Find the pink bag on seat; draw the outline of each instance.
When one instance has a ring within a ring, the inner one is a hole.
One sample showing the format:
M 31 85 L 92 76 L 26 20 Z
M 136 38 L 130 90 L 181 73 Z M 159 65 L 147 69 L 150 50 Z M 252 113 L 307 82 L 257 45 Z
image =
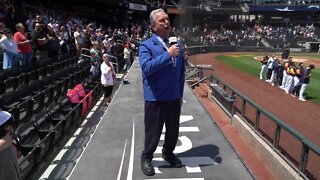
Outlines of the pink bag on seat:
M 73 90 L 69 90 L 67 93 L 67 96 L 70 102 L 73 103 L 82 103 L 83 105 L 82 111 L 81 115 L 84 115 L 86 112 L 88 108 L 88 105 L 86 99 L 88 98 L 84 98 L 81 100 L 78 94 L 78 91 L 74 89 L 71 89 Z
M 76 85 L 74 89 L 78 91 L 77 92 L 80 98 L 81 96 L 82 98 L 86 96 L 86 93 L 82 85 L 83 84 L 79 84 L 77 85 Z

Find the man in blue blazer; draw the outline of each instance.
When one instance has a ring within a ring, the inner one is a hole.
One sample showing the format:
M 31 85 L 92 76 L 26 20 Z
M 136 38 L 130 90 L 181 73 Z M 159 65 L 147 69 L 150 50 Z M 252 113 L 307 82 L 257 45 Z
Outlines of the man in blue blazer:
M 145 106 L 144 122 L 145 126 L 145 130 L 144 149 L 141 156 L 141 168 L 143 173 L 148 176 L 151 176 L 155 174 L 154 168 L 151 162 L 162 132 L 163 125 L 165 124 L 166 129 L 165 136 L 165 140 L 162 151 L 162 158 L 168 162 L 173 167 L 181 167 L 182 165 L 181 161 L 173 154 L 178 138 L 179 132 L 179 121 L 183 96 L 185 64 L 181 45 L 179 41 L 177 43 L 170 46 L 168 41 L 170 30 L 170 23 L 168 15 L 161 9 L 158 9 L 151 12 L 150 17 L 150 22 L 153 33 L 154 33 L 152 37 L 141 43 L 139 50 L 139 60 L 142 72 Z

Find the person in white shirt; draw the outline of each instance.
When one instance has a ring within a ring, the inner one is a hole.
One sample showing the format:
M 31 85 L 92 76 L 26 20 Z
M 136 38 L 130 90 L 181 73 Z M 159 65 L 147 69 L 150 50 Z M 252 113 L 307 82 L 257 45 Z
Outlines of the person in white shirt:
M 77 50 L 78 57 L 80 54 L 80 52 L 83 46 L 84 36 L 82 29 L 80 25 L 77 25 L 76 30 L 76 32 L 74 32 L 74 37 Z
M 6 70 L 11 70 L 15 72 L 19 71 L 18 70 L 18 48 L 15 42 L 14 41 L 12 31 L 9 29 L 7 28 L 3 30 L 3 35 L 0 40 L 0 47 L 3 51 L 3 69 Z
M 127 43 L 125 45 L 124 51 L 123 49 L 124 57 L 125 65 L 123 69 L 123 70 L 128 71 L 131 65 L 131 59 L 130 55 L 131 57 L 131 52 L 130 45 L 131 44 Z
M 111 100 L 111 96 L 113 88 L 114 83 L 116 78 L 116 76 L 113 65 L 112 64 L 109 60 L 109 58 L 107 54 L 103 54 L 102 59 L 103 59 L 103 63 L 102 63 L 100 68 L 101 70 L 101 83 L 104 89 L 104 101 L 106 106 L 108 106 L 110 104 Z

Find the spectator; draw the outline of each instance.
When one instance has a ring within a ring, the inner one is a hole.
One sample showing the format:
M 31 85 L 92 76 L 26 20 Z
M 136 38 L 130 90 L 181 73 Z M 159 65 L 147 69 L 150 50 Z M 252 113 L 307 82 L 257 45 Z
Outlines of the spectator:
M 60 50 L 59 50 L 61 55 L 64 55 L 68 53 L 68 40 L 64 39 L 65 37 L 65 36 L 64 32 L 60 32 L 59 34 L 58 41 L 59 39 Z
M 125 65 L 123 69 L 124 71 L 128 71 L 131 65 L 131 51 L 129 43 L 126 43 L 125 46 L 124 50 L 123 50 Z
M 17 73 L 18 71 L 18 48 L 13 38 L 12 32 L 10 29 L 6 28 L 3 31 L 4 36 L 0 39 L 0 46 L 4 53 L 3 54 L 3 69 L 8 71 L 12 71 L 13 73 Z
M 32 33 L 34 31 L 34 27 L 33 27 L 35 20 L 35 18 L 34 20 L 31 14 L 30 15 L 29 13 L 28 18 L 25 23 L 27 27 L 27 31 Z
M 109 58 L 107 54 L 103 54 L 102 59 L 103 57 L 103 62 L 101 65 L 101 83 L 104 89 L 104 102 L 105 106 L 109 106 L 109 105 L 111 101 L 111 96 L 116 76 L 113 65 L 112 64 L 109 60 Z
M 74 32 L 74 37 L 77 51 L 77 55 L 79 56 L 81 52 L 82 47 L 83 49 L 84 38 L 84 34 L 80 25 L 77 25 L 76 28 L 76 32 Z
M 15 150 L 12 144 L 12 140 L 13 126 L 14 120 L 12 116 L 8 112 L 4 111 L 0 111 L 0 179 L 3 180 L 19 180 L 20 173 L 20 169 L 18 164 L 17 161 Z
M 23 24 L 22 23 L 18 23 L 16 26 L 17 31 L 14 35 L 14 40 L 17 45 L 18 49 L 20 65 L 20 72 L 25 72 L 31 69 L 32 67 L 32 61 L 31 63 L 32 57 L 32 49 L 31 40 L 28 39 L 28 36 L 26 32 L 25 33 L 25 28 Z
M 32 34 L 32 39 L 35 50 L 36 51 L 35 54 L 36 57 L 38 62 L 46 60 L 48 57 L 48 45 L 49 39 L 48 37 L 42 30 L 41 24 L 38 22 L 36 23 L 35 24 L 35 30 Z
M 93 49 L 92 47 L 90 51 L 91 61 L 91 65 L 90 72 L 94 75 L 98 74 L 100 73 L 99 69 L 101 62 L 101 58 L 100 58 L 98 50 L 96 49 L 99 44 L 98 42 L 94 42 Z
M 56 57 L 59 53 L 59 47 L 60 47 L 58 38 L 54 30 L 54 28 L 52 24 L 48 24 L 47 27 L 47 36 L 49 39 L 49 41 L 47 45 L 48 55 L 48 57 Z

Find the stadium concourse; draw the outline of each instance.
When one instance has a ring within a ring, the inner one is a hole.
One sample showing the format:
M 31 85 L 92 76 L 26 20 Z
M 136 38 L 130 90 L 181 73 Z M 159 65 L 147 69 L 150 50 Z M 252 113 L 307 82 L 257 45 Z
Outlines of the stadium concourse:
M 93 108 L 94 112 L 89 113 L 90 118 L 86 118 L 86 122 L 76 134 L 74 142 L 69 142 L 47 169 L 39 179 L 111 179 L 132 179 L 136 180 L 145 179 L 169 179 L 192 180 L 217 179 L 255 179 L 255 175 L 251 171 L 239 157 L 222 133 L 217 125 L 197 99 L 189 87 L 185 85 L 184 98 L 184 102 L 181 115 L 179 140 L 175 152 L 182 161 L 184 166 L 181 168 L 171 168 L 161 157 L 161 145 L 156 151 L 153 161 L 156 168 L 156 175 L 152 177 L 147 177 L 141 172 L 140 165 L 140 154 L 143 147 L 144 126 L 143 119 L 143 106 L 144 104 L 142 92 L 141 72 L 138 61 L 135 61 L 127 75 L 129 84 L 122 84 L 115 94 L 111 104 L 107 109 L 101 105 Z

